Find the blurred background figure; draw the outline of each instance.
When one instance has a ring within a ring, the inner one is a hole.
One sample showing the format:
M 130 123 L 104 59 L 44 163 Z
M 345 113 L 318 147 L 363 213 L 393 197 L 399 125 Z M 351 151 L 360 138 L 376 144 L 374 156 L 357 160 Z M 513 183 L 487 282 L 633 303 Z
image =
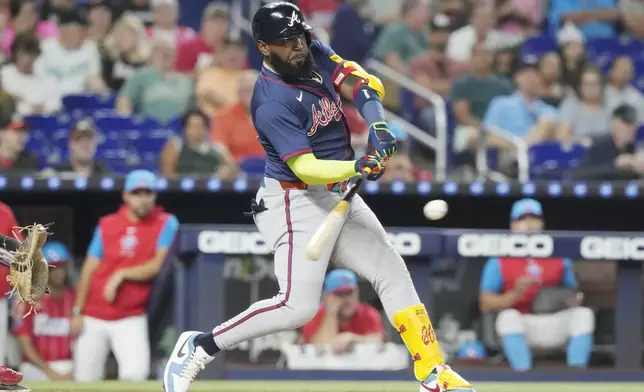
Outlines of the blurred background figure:
M 199 111 L 192 111 L 183 116 L 182 123 L 183 136 L 168 140 L 163 149 L 160 158 L 160 171 L 166 178 L 174 178 L 178 175 L 189 175 L 216 176 L 222 179 L 232 179 L 237 172 L 236 163 L 224 144 L 211 144 L 209 134 L 209 121 L 207 116 Z
M 627 56 L 619 56 L 614 59 L 608 75 L 608 81 L 604 90 L 604 101 L 606 106 L 611 110 L 622 104 L 627 104 L 635 108 L 638 112 L 638 123 L 644 123 L 644 95 L 633 85 L 634 77 L 634 65 L 632 59 Z
M 178 25 L 179 13 L 178 0 L 150 0 L 154 14 L 154 22 L 147 30 L 148 36 L 153 40 L 157 38 L 167 39 L 174 43 L 175 47 L 194 38 L 195 33 L 192 28 Z
M 98 140 L 98 135 L 91 119 L 83 119 L 76 122 L 69 133 L 68 142 L 68 160 L 54 168 L 55 171 L 64 174 L 72 174 L 89 177 L 95 175 L 107 174 L 111 171 L 101 163 L 96 161 L 96 157 Z
M 124 13 L 128 13 L 133 15 L 140 19 L 144 23 L 146 27 L 152 26 L 155 19 L 155 15 L 152 9 L 151 0 L 122 0 L 122 8 Z
M 302 327 L 300 341 L 302 343 L 320 345 L 329 345 L 335 354 L 340 354 L 348 349 L 352 344 L 371 342 L 383 342 L 386 338 L 380 313 L 370 305 L 360 301 L 359 294 L 357 276 L 354 272 L 343 269 L 335 269 L 326 276 L 323 287 L 324 293 L 324 300 L 317 314 L 309 323 Z
M 557 52 L 548 52 L 542 56 L 539 62 L 539 70 L 541 78 L 541 88 L 540 99 L 550 106 L 558 107 L 565 96 L 565 91 L 562 82 L 562 68 L 561 59 Z
M 63 243 L 56 241 L 48 241 L 43 248 L 43 254 L 51 266 L 48 285 L 50 292 L 39 304 L 35 311 L 25 317 L 26 311 L 24 304 L 20 304 L 14 320 L 13 332 L 18 338 L 23 356 L 23 360 L 20 369 L 24 376 L 24 381 L 55 381 L 72 380 L 74 364 L 72 358 L 72 339 L 70 326 L 75 299 L 75 292 L 68 282 L 67 270 L 71 257 L 67 248 Z
M 107 0 L 91 0 L 88 6 L 88 29 L 87 34 L 88 38 L 96 43 L 100 47 L 104 38 L 109 32 L 112 26 L 113 18 L 113 13 L 110 4 Z
M 40 170 L 40 163 L 37 157 L 29 152 L 25 151 L 25 145 L 28 137 L 29 127 L 19 116 L 10 117 L 7 113 L 2 112 L 0 115 L 0 172 L 11 173 L 17 173 L 34 172 Z
M 48 20 L 39 20 L 40 15 L 39 2 L 35 0 L 10 0 L 10 18 L 4 27 L 1 40 L 2 50 L 7 54 L 11 54 L 12 44 L 18 34 L 31 33 L 35 35 L 40 39 L 55 38 L 58 34 L 58 28 L 55 22 Z
M 482 312 L 497 313 L 495 331 L 501 338 L 503 351 L 513 369 L 519 371 L 525 371 L 532 368 L 532 350 L 554 350 L 566 347 L 568 367 L 583 367 L 587 366 L 592 348 L 595 319 L 592 310 L 581 306 L 583 296 L 577 290 L 577 283 L 572 266 L 572 260 L 560 258 L 489 258 L 482 272 L 481 282 L 480 307 Z M 533 199 L 523 199 L 513 204 L 511 211 L 510 230 L 514 232 L 527 233 L 541 232 L 544 228 L 543 211 L 541 204 Z

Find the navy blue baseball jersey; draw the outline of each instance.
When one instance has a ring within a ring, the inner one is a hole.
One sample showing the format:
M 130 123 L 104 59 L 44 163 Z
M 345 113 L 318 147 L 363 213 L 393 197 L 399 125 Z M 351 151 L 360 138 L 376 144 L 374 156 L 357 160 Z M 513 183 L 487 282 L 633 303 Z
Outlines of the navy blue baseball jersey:
M 317 159 L 330 160 L 350 160 L 354 158 L 349 127 L 341 106 L 340 96 L 333 86 L 333 74 L 339 64 L 331 59 L 335 54 L 330 47 L 318 41 L 313 41 L 310 48 L 317 66 L 312 78 L 299 80 L 297 84 L 290 84 L 281 79 L 279 75 L 265 64 L 255 85 L 251 105 L 252 118 L 260 141 L 266 152 L 266 161 L 265 176 L 282 181 L 300 181 L 286 164 L 286 160 L 305 153 L 313 153 Z

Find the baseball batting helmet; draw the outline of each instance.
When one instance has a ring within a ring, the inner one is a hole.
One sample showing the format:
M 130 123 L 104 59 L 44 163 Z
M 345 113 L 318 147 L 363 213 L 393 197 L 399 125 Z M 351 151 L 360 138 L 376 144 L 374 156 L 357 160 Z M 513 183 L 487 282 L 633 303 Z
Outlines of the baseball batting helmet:
M 253 36 L 256 42 L 261 40 L 267 43 L 272 43 L 304 33 L 308 44 L 311 44 L 311 35 L 310 31 L 314 28 L 305 22 L 304 16 L 298 7 L 291 3 L 280 1 L 282 2 L 272 2 L 261 7 L 255 14 L 252 21 L 252 30 Z

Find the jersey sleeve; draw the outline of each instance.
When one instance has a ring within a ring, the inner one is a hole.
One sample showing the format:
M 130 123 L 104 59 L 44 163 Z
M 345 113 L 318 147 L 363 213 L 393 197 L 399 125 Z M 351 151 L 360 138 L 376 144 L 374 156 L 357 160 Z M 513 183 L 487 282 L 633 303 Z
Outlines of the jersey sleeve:
M 573 270 L 572 261 L 568 258 L 564 258 L 564 270 L 563 275 L 562 282 L 564 286 L 571 289 L 575 289 L 578 287 L 578 283 L 574 273 L 574 268 Z
M 158 237 L 157 242 L 156 250 L 166 249 L 171 247 L 174 240 L 178 231 L 179 225 L 178 219 L 174 215 L 170 215 L 166 221 Z
M 503 286 L 503 281 L 498 258 L 489 258 L 486 263 L 483 269 L 480 285 L 480 291 L 484 292 L 501 293 Z
M 269 141 L 284 162 L 293 157 L 307 153 L 311 153 L 312 149 L 307 135 L 307 131 L 300 120 L 294 112 L 284 105 L 278 102 L 273 101 L 262 104 L 257 110 L 255 116 L 255 123 L 257 130 L 263 134 Z
M 314 318 L 309 322 L 302 327 L 300 331 L 301 336 L 305 344 L 310 344 L 312 338 L 320 327 L 324 314 L 322 308 L 320 308 Z
M 317 65 L 323 69 L 329 72 L 333 75 L 337 67 L 342 63 L 343 59 L 335 53 L 333 49 L 329 46 L 319 41 L 313 41 L 311 45 L 311 51 L 312 51 Z
M 104 252 L 101 233 L 100 226 L 97 226 L 94 232 L 93 237 L 90 244 L 87 252 L 88 256 L 90 256 L 102 260 Z

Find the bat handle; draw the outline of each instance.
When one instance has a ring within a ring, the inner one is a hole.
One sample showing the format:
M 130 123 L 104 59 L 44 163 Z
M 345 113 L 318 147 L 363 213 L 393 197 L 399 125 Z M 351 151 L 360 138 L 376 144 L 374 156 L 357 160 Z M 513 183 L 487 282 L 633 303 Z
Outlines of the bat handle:
M 370 173 L 371 175 L 372 170 L 371 168 L 367 167 L 360 174 L 362 179 L 366 179 L 366 178 Z

